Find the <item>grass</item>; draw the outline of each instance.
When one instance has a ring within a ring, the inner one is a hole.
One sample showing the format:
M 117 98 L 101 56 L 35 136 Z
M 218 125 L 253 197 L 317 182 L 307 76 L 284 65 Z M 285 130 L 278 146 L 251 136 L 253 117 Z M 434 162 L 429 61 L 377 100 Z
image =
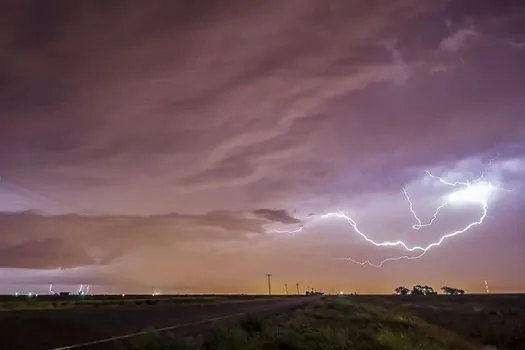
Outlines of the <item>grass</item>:
M 264 320 L 252 317 L 243 320 L 231 327 L 213 330 L 203 336 L 181 338 L 173 334 L 152 335 L 138 339 L 134 348 L 144 350 L 223 350 L 337 350 L 341 349 L 394 350 L 425 349 L 430 350 L 464 350 L 525 349 L 525 310 L 504 303 L 500 305 L 500 312 L 487 303 L 485 313 L 479 310 L 481 306 L 446 297 L 407 300 L 387 298 L 367 299 L 336 297 L 327 297 L 299 309 Z M 491 319 L 486 315 L 499 316 L 508 308 L 510 314 L 521 317 L 513 320 Z M 502 321 L 507 327 L 501 327 Z
M 0 311 L 29 310 L 36 310 L 57 309 L 77 307 L 89 307 L 130 306 L 179 304 L 188 303 L 204 303 L 234 300 L 238 302 L 243 301 L 247 302 L 259 300 L 265 297 L 255 297 L 238 300 L 234 297 L 222 296 L 192 296 L 188 297 L 184 296 L 182 297 L 141 298 L 123 298 L 97 299 L 86 297 L 83 299 L 52 300 L 52 299 L 43 300 L 36 298 L 29 298 L 19 297 L 13 300 L 3 301 L 0 302 Z

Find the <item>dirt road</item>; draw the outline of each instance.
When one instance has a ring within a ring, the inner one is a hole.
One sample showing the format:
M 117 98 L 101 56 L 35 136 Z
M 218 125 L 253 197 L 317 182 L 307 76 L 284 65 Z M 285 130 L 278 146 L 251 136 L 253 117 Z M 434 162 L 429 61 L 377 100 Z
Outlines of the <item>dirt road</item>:
M 127 336 L 147 329 L 196 327 L 202 324 L 205 328 L 207 322 L 219 321 L 239 317 L 245 314 L 271 313 L 285 310 L 312 300 L 311 296 L 268 300 L 247 301 L 234 301 L 198 304 L 169 305 L 127 306 L 91 308 L 77 308 L 57 310 L 25 310 L 0 313 L 0 349 L 33 349 L 31 350 L 66 348 L 71 345 L 80 344 L 103 340 L 108 340 L 97 344 L 96 348 L 101 348 L 100 344 L 107 346 L 116 337 Z M 88 349 L 96 346 L 92 345 L 81 347 L 70 347 Z

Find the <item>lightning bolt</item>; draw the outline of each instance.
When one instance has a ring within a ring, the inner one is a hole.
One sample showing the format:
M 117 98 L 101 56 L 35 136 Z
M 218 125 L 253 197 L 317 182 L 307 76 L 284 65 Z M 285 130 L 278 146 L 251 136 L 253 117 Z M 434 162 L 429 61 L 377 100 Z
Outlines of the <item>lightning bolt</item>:
M 441 177 L 433 175 L 429 170 L 425 170 L 426 174 L 430 176 L 432 178 L 436 179 L 440 182 L 446 185 L 454 187 L 459 185 L 464 186 L 470 186 L 470 181 L 460 181 L 450 182 L 446 180 Z M 483 174 L 474 182 L 480 181 L 484 176 L 484 174 Z
M 419 254 L 412 256 L 406 255 L 387 258 L 382 260 L 377 264 L 370 261 L 360 261 L 350 258 L 344 258 L 339 260 L 349 261 L 361 265 L 367 265 L 372 267 L 379 268 L 388 262 L 403 260 L 413 260 L 421 258 L 431 249 L 441 245 L 444 241 L 466 232 L 472 228 L 481 225 L 484 221 L 488 213 L 489 208 L 487 200 L 487 196 L 492 189 L 496 188 L 511 192 L 515 190 L 496 187 L 489 181 L 484 181 L 485 174 L 484 173 L 477 179 L 473 181 L 457 181 L 451 182 L 426 170 L 427 175 L 450 187 L 457 187 L 461 185 L 462 189 L 452 193 L 447 197 L 449 198 L 436 208 L 431 220 L 427 223 L 423 223 L 415 211 L 413 203 L 405 187 L 402 190 L 409 205 L 409 210 L 417 222 L 417 224 L 412 225 L 412 229 L 419 230 L 424 227 L 431 226 L 439 216 L 439 212 L 453 201 L 462 201 L 466 200 L 480 205 L 481 209 L 481 214 L 479 218 L 460 229 L 443 234 L 439 239 L 425 246 L 410 246 L 401 240 L 393 241 L 377 241 L 370 238 L 361 230 L 355 220 L 340 210 L 323 214 L 318 216 L 322 219 L 334 217 L 345 220 L 352 228 L 354 232 L 367 242 L 377 247 L 400 247 L 409 252 L 416 252 Z M 275 230 L 267 231 L 270 233 L 293 234 L 301 232 L 305 229 L 306 225 L 301 225 L 297 229 L 291 230 Z M 491 160 L 488 167 L 490 167 L 493 160 Z
M 421 220 L 416 213 L 413 207 L 413 203 L 407 192 L 406 188 L 403 188 L 402 192 L 403 192 L 409 204 L 409 209 L 413 216 L 415 218 L 418 223 L 411 226 L 415 230 L 419 230 L 423 227 L 427 227 L 432 225 L 437 218 L 440 211 L 442 209 L 449 204 L 449 201 L 446 201 L 437 207 L 434 213 L 432 218 L 428 223 L 424 224 L 423 224 Z
M 298 233 L 304 230 L 305 226 L 304 225 L 300 225 L 297 229 L 291 230 L 268 230 L 267 233 L 282 234 L 293 234 Z
M 391 247 L 400 246 L 409 252 L 420 251 L 418 255 L 413 256 L 403 255 L 405 256 L 392 257 L 381 260 L 377 265 L 369 261 L 360 261 L 349 258 L 343 259 L 361 265 L 368 265 L 376 268 L 380 268 L 386 263 L 391 261 L 406 260 L 412 260 L 421 258 L 431 249 L 440 245 L 446 240 L 453 237 L 464 233 L 473 227 L 482 224 L 488 213 L 488 205 L 486 201 L 482 201 L 482 214 L 477 221 L 472 222 L 463 228 L 443 235 L 437 240 L 425 246 L 409 246 L 402 241 L 393 241 L 377 242 L 367 237 L 360 231 L 355 224 L 355 221 L 348 217 L 344 219 L 350 219 L 349 223 L 353 226 L 355 232 L 364 237 L 366 241 L 378 247 Z

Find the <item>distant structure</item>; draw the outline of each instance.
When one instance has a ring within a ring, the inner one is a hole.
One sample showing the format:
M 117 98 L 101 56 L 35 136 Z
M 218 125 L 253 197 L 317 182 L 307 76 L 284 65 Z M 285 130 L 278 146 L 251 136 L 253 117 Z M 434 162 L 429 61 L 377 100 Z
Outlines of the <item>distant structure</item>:
M 486 293 L 490 293 L 489 289 L 488 282 L 486 279 L 484 282 L 485 283 L 485 287 Z
M 301 294 L 300 293 L 299 287 L 299 283 L 297 281 L 296 283 L 296 287 L 297 295 Z
M 272 274 L 265 274 L 267 278 L 268 284 L 268 295 L 271 295 L 271 278 Z
M 288 295 L 288 288 L 286 283 L 285 285 L 285 293 L 287 297 Z

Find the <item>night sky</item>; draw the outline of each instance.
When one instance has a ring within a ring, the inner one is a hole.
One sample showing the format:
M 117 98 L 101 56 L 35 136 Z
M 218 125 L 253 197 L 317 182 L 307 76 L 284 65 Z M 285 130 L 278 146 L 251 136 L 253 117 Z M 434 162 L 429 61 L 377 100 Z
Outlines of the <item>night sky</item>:
M 525 5 L 523 1 L 489 0 L 422 1 L 418 0 L 303 0 L 139 1 L 69 1 L 13 0 L 0 3 L 0 293 L 22 291 L 45 292 L 49 281 L 71 290 L 78 284 L 90 284 L 93 292 L 150 292 L 153 285 L 160 292 L 266 292 L 266 273 L 272 273 L 273 291 L 295 290 L 295 282 L 320 289 L 364 293 L 391 293 L 397 285 L 449 285 L 483 293 L 485 279 L 493 292 L 524 292 L 525 220 L 525 144 Z M 418 255 L 398 247 L 376 247 L 357 234 L 348 222 L 336 217 L 321 219 L 322 214 L 341 210 L 359 223 L 359 228 L 375 241 L 402 240 L 408 245 L 427 245 L 481 217 L 480 203 L 455 203 L 443 209 L 434 225 L 413 231 L 415 221 L 403 192 L 405 187 L 422 222 L 429 222 L 436 207 L 455 189 L 426 174 L 425 169 L 450 181 L 476 180 L 482 173 L 493 185 L 483 223 L 446 240 L 419 259 L 390 260 L 380 268 L 357 264 L 342 258 L 379 263 L 383 258 Z M 272 232 L 296 229 L 295 235 Z

